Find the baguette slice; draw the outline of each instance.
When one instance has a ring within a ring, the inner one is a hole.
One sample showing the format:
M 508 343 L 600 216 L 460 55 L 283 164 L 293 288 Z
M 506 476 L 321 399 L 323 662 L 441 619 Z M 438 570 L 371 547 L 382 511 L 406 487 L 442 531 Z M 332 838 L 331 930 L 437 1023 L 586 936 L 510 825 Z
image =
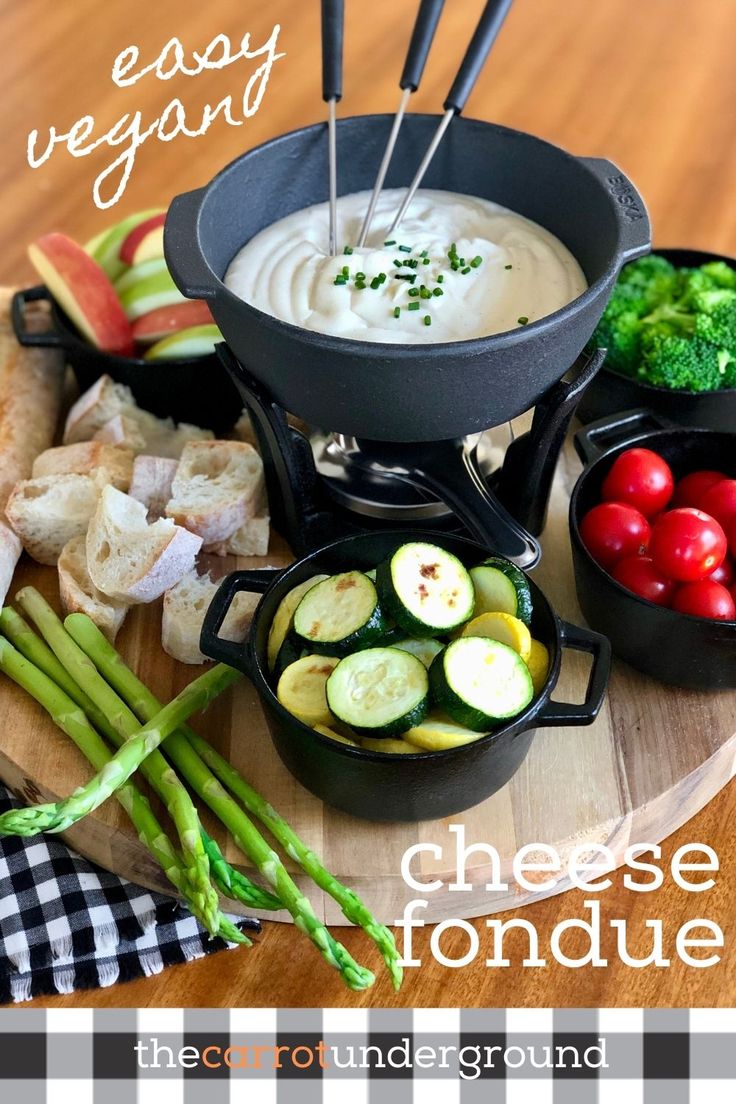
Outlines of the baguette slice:
M 80 612 L 86 614 L 103 633 L 112 644 L 127 614 L 128 607 L 107 597 L 96 588 L 89 574 L 87 563 L 85 536 L 76 536 L 65 545 L 58 560 L 59 583 L 61 604 L 65 613 Z
M 34 462 L 32 474 L 33 478 L 55 475 L 72 474 L 80 474 L 94 476 L 100 484 L 111 483 L 120 490 L 127 491 L 133 471 L 133 454 L 131 450 L 96 441 L 90 441 L 48 449 L 39 455 Z
M 89 574 L 96 588 L 115 601 L 131 604 L 153 601 L 173 586 L 193 568 L 196 555 L 201 546 L 202 539 L 164 518 L 148 525 L 145 505 L 108 485 L 103 490 L 87 533 L 86 548 Z
M 214 582 L 207 576 L 200 576 L 193 570 L 164 595 L 162 627 L 162 642 L 164 650 L 174 659 L 187 664 L 201 664 L 209 661 L 200 650 L 199 643 L 202 626 L 206 612 L 220 584 Z M 245 639 L 260 595 L 242 592 L 235 596 L 219 634 L 225 639 L 240 643 Z
M 80 474 L 49 475 L 16 484 L 6 506 L 7 518 L 29 554 L 41 564 L 55 565 L 64 546 L 74 537 L 85 533 L 97 506 L 101 489 L 99 482 L 94 477 Z
M 97 430 L 92 437 L 93 442 L 122 447 L 130 451 L 134 456 L 144 451 L 146 447 L 146 440 L 137 422 L 127 415 L 123 414 L 117 414 Z
M 136 412 L 138 407 L 129 388 L 112 380 L 109 375 L 102 375 L 72 406 L 67 416 L 64 433 L 64 444 L 71 444 L 92 439 L 96 431 L 117 415 Z
M 0 520 L 0 605 L 4 604 L 6 596 L 10 587 L 17 564 L 22 552 L 22 543 L 10 526 Z
M 131 496 L 144 504 L 148 512 L 149 521 L 164 516 L 167 504 L 171 497 L 173 481 L 178 467 L 178 460 L 156 456 L 140 455 L 134 460 L 132 477 L 129 490 Z
M 263 492 L 263 463 L 253 447 L 245 443 L 226 440 L 192 442 L 185 447 L 172 487 L 172 496 L 166 510 L 167 516 L 201 536 L 206 545 L 228 540 L 253 514 Z
M 232 555 L 246 557 L 267 555 L 268 551 L 270 535 L 270 518 L 268 513 L 263 512 L 251 518 L 226 541 L 207 546 L 204 551 L 210 554 L 221 556 Z

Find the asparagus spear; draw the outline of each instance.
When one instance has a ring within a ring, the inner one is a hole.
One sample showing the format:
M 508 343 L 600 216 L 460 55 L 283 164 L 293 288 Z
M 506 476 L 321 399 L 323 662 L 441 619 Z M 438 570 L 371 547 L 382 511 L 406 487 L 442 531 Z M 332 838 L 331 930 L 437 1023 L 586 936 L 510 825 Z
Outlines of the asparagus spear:
M 348 952 L 328 931 L 316 915 L 311 904 L 291 878 L 276 852 L 269 845 L 242 809 L 229 795 L 205 765 L 182 733 L 174 732 L 167 739 L 166 749 L 181 772 L 198 795 L 207 802 L 229 830 L 239 848 L 248 856 L 292 915 L 296 926 L 309 937 L 329 964 L 339 970 L 351 989 L 362 990 L 371 986 L 375 979 L 371 972 L 354 961 Z M 65 619 L 65 628 L 91 660 L 98 664 L 100 672 L 111 685 L 122 692 L 119 680 L 121 675 L 129 688 L 138 682 L 114 649 L 91 621 L 84 614 L 73 614 Z M 151 702 L 156 701 L 141 682 L 140 686 Z M 154 707 L 153 716 L 160 715 Z
M 204 708 L 239 677 L 238 673 L 219 663 L 191 683 L 117 751 L 105 768 L 89 782 L 67 798 L 59 802 L 8 811 L 0 816 L 0 833 L 28 835 L 41 831 L 60 832 L 92 812 L 129 779 L 146 757 L 192 714 Z
M 46 675 L 23 656 L 4 638 L 0 636 L 0 669 L 40 703 L 59 726 L 71 739 L 97 771 L 103 771 L 111 759 L 110 751 L 78 705 Z M 154 814 L 147 799 L 133 783 L 129 781 L 120 787 L 115 796 L 128 815 L 142 842 L 159 864 L 172 885 L 182 896 L 194 914 L 203 922 L 203 917 L 196 911 L 198 903 L 189 896 L 183 863 Z M 251 945 L 250 940 L 222 915 L 216 930 L 218 934 L 232 942 Z
M 27 622 L 11 607 L 4 607 L 0 613 L 0 630 L 22 654 L 62 689 L 84 712 L 94 728 L 119 748 L 124 740 L 105 715 L 73 679 L 45 641 L 39 638 Z M 227 863 L 216 844 L 207 834 L 200 823 L 200 835 L 210 863 L 210 873 L 215 884 L 223 895 L 246 905 L 264 911 L 280 910 L 283 906 L 275 896 L 254 883 Z M 160 761 L 165 769 L 166 763 L 160 751 L 156 751 L 144 761 L 140 768 L 147 780 L 166 803 L 167 793 L 157 785 L 161 770 Z M 54 616 L 43 624 L 62 623 Z M 100 677 L 95 669 L 88 676 Z M 65 633 L 65 638 L 71 647 L 72 641 Z M 136 720 L 136 731 L 140 727 Z
M 192 894 L 202 903 L 198 911 L 207 918 L 206 928 L 212 935 L 216 932 L 219 913 L 217 894 L 210 880 L 209 861 L 200 835 L 198 814 L 187 791 L 160 752 L 153 751 L 142 765 L 142 772 L 162 799 L 177 830 Z M 89 659 L 68 637 L 61 621 L 40 593 L 31 586 L 18 592 L 17 600 L 41 631 L 71 680 L 84 689 L 84 676 L 88 672 L 98 675 Z M 125 740 L 139 731 L 140 727 L 136 719 L 101 679 L 103 690 L 99 695 L 89 694 L 81 704 L 93 724 L 117 744 Z M 59 644 L 68 644 L 63 655 L 59 654 Z M 14 620 L 6 615 L 5 622 Z
M 233 766 L 187 726 L 182 726 L 180 730 L 167 739 L 165 748 L 183 774 L 207 802 L 215 791 L 211 771 L 252 814 L 262 821 L 286 851 L 320 887 L 337 901 L 347 919 L 363 928 L 380 950 L 397 991 L 401 984 L 403 972 L 399 964 L 400 957 L 392 932 L 376 920 L 362 900 L 334 877 L 265 799 L 247 783 Z M 102 675 L 130 706 L 142 721 L 154 716 L 160 707 L 159 702 L 142 681 L 137 678 L 95 625 L 82 614 L 72 614 L 65 619 L 65 627 L 82 649 L 97 665 Z M 209 768 L 210 779 L 198 787 L 191 779 L 201 771 L 202 762 Z M 182 739 L 189 745 L 190 755 L 185 757 L 180 746 Z M 201 759 L 199 766 L 191 760 L 191 751 Z

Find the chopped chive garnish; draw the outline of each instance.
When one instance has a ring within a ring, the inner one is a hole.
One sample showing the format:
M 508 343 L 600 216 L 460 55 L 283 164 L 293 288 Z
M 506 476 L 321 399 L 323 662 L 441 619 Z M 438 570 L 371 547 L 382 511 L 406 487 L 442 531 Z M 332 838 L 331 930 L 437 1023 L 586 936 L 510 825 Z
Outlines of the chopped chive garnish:
M 432 293 L 424 285 L 420 289 L 420 297 L 423 299 L 428 299 L 432 297 Z
M 398 248 L 400 252 L 409 253 L 413 252 L 412 251 L 412 247 L 404 245 L 399 245 Z
M 378 275 L 378 279 L 380 283 L 381 284 L 386 283 L 385 282 L 387 278 L 386 273 L 383 272 Z
M 409 289 L 408 294 L 411 297 L 416 297 L 420 295 L 420 290 L 417 288 L 413 287 Z
M 464 274 L 468 274 L 471 270 L 469 266 L 465 266 L 461 271 L 461 274 L 466 275 Z
M 460 265 L 459 261 L 455 260 L 454 259 L 451 263 L 451 267 L 453 271 L 458 271 L 460 267 Z
M 347 285 L 347 278 L 341 275 L 337 275 L 333 282 L 335 286 Z
M 401 268 L 403 266 L 403 262 L 401 260 L 395 259 L 394 258 L 393 264 L 397 267 Z
M 504 266 L 505 270 L 511 270 L 513 266 L 511 265 L 513 264 L 507 264 Z
M 444 275 L 440 273 L 437 277 L 437 283 L 441 285 L 444 281 Z
M 343 251 L 344 255 L 351 255 L 353 252 L 353 247 L 349 245 L 346 245 Z
M 408 311 L 418 311 L 420 308 L 420 304 L 416 301 L 412 301 L 408 306 Z
M 429 265 L 430 263 L 430 259 L 428 258 L 424 258 L 423 263 L 423 265 Z
M 470 261 L 470 265 L 473 269 L 479 267 L 482 263 L 482 258 L 479 254 Z
M 343 276 L 347 278 L 349 277 L 349 268 L 346 264 L 345 266 L 343 266 L 341 271 Z
M 530 319 L 526 316 L 520 316 L 517 320 L 518 324 L 520 325 L 524 325 L 528 324 L 529 320 Z
M 428 256 L 428 252 L 425 248 L 420 254 L 420 258 L 427 258 Z
M 358 281 L 356 281 L 355 285 L 354 285 L 356 290 L 362 290 L 366 289 L 366 285 L 365 281 L 356 282 Z
M 381 284 L 379 277 L 375 276 L 371 281 L 370 285 L 371 289 L 375 290 L 379 288 Z
M 418 268 L 418 260 L 414 259 L 410 259 L 405 261 L 404 262 L 404 266 L 414 269 Z
M 435 287 L 432 292 L 433 297 L 438 297 L 443 295 L 443 289 L 439 287 Z
M 395 318 L 399 318 L 401 313 L 401 308 L 398 306 L 394 308 L 393 313 L 393 317 Z
M 432 321 L 430 315 L 425 315 L 423 319 L 423 322 L 425 326 L 430 326 Z
M 400 280 L 404 280 L 409 282 L 414 283 L 416 279 L 416 274 L 395 274 L 395 278 Z
M 383 243 L 385 247 L 391 246 L 396 244 L 396 241 L 392 239 L 393 240 L 388 240 Z
M 365 280 L 366 278 L 366 273 L 360 271 L 355 273 L 355 279 L 356 281 Z

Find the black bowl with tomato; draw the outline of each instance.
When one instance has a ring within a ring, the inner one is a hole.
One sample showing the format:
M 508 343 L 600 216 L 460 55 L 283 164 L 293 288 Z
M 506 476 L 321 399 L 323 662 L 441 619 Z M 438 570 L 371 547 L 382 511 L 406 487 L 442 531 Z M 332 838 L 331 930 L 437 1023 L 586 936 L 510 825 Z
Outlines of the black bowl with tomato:
M 736 544 L 736 434 L 665 426 L 649 411 L 634 411 L 594 423 L 576 435 L 575 446 L 586 467 L 576 483 L 570 502 L 570 523 L 577 596 L 587 623 L 610 639 L 614 654 L 645 674 L 677 687 L 711 690 L 736 689 L 736 584 L 732 575 Z M 590 513 L 605 502 L 629 509 Z

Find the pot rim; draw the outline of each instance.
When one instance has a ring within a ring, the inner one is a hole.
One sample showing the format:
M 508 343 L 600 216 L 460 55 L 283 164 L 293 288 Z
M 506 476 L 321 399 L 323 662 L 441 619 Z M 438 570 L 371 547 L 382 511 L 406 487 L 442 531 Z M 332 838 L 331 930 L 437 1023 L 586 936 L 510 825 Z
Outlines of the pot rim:
M 624 248 L 620 241 L 604 272 L 577 297 L 554 312 L 516 329 L 469 339 L 447 342 L 434 342 L 425 344 L 372 342 L 343 338 L 310 330 L 276 318 L 235 295 L 213 271 L 196 234 L 196 243 L 213 283 L 213 297 L 224 297 L 230 305 L 246 311 L 261 325 L 300 342 L 306 338 L 309 344 L 327 352 L 357 357 L 378 356 L 397 363 L 407 359 L 420 359 L 432 354 L 430 350 L 437 350 L 436 355 L 489 355 L 495 351 L 523 344 L 528 334 L 541 338 L 593 303 L 612 276 L 621 267 Z M 513 139 L 529 141 L 553 151 L 589 174 L 595 183 L 603 187 L 587 162 L 607 159 L 603 158 L 576 156 L 559 146 L 535 135 L 498 124 L 462 115 L 456 118 L 456 124 L 469 128 L 478 127 L 490 129 Z M 225 166 L 203 187 L 199 211 L 203 208 L 213 187 L 239 163 L 252 155 L 272 148 L 297 136 L 322 131 L 324 123 L 314 123 L 278 135 L 245 152 Z M 347 116 L 338 120 L 338 131 L 369 118 L 387 120 L 394 118 L 389 112 Z M 411 113 L 413 119 L 438 121 L 442 116 L 430 113 Z M 615 220 L 617 207 L 610 194 L 608 198 Z M 245 241 L 236 250 L 243 248 Z
M 728 432 L 704 427 L 674 426 L 646 432 L 614 445 L 583 467 L 571 492 L 569 507 L 569 527 L 574 550 L 591 566 L 606 583 L 614 588 L 623 597 L 646 610 L 655 610 L 664 616 L 668 615 L 673 622 L 683 619 L 704 626 L 736 630 L 736 620 L 727 620 L 698 617 L 656 604 L 635 594 L 621 584 L 594 559 L 583 542 L 577 517 L 579 497 L 585 484 L 598 466 L 611 461 L 614 456 L 632 447 L 649 447 L 645 444 L 661 436 L 675 434 L 680 436 L 723 435 L 729 436 Z M 736 433 L 732 433 L 733 440 L 736 447 Z

